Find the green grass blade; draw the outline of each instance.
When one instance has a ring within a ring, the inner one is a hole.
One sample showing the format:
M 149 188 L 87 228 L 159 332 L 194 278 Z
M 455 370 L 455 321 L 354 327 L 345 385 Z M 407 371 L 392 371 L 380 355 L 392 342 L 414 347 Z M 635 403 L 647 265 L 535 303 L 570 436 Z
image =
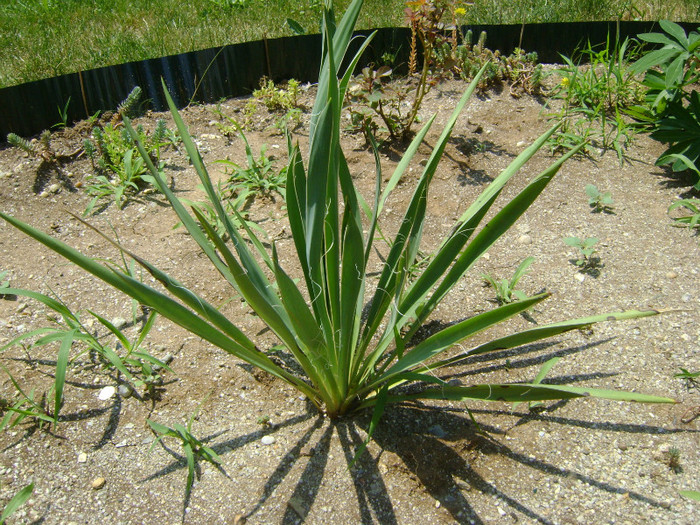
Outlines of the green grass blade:
M 540 384 L 551 370 L 561 359 L 560 357 L 556 357 L 550 359 L 543 364 L 540 370 L 535 378 L 531 384 Z M 520 402 L 513 403 L 513 410 L 516 410 Z
M 70 319 L 76 321 L 75 315 L 61 302 L 49 296 L 29 290 L 9 287 L 1 289 L 4 295 L 18 295 L 31 298 L 40 302 L 52 310 L 59 314 L 66 320 Z M 5 215 L 0 212 L 0 217 L 5 218 Z
M 131 343 L 122 332 L 121 330 L 117 328 L 110 322 L 106 319 L 92 311 L 88 309 L 88 312 L 96 318 L 100 324 L 101 324 L 109 330 L 116 337 L 127 352 L 131 352 Z
M 0 517 L 0 524 L 4 524 L 5 520 L 14 514 L 18 508 L 24 504 L 32 495 L 34 488 L 34 483 L 31 483 L 22 489 L 14 496 L 12 498 L 5 507 Z
M 47 333 L 51 334 L 43 338 L 39 339 L 33 346 L 42 346 L 42 345 L 62 338 L 62 332 L 58 332 L 51 328 L 40 328 L 18 336 L 9 341 L 9 342 L 0 348 L 0 353 L 26 339 L 30 339 L 36 336 Z
M 700 491 L 689 490 L 685 490 L 683 491 L 679 491 L 679 494 L 685 497 L 696 501 L 700 501 Z
M 66 334 L 59 349 L 56 365 L 54 387 L 54 425 L 57 425 L 58 421 L 59 413 L 63 404 L 64 399 L 63 394 L 65 384 L 66 374 L 70 351 L 73 343 L 76 329 Z
M 382 387 L 376 395 L 373 413 L 367 433 L 367 438 L 358 448 L 353 458 L 348 467 L 348 468 L 352 468 L 356 461 L 365 450 L 374 432 L 375 431 L 384 412 L 388 395 L 388 388 Z

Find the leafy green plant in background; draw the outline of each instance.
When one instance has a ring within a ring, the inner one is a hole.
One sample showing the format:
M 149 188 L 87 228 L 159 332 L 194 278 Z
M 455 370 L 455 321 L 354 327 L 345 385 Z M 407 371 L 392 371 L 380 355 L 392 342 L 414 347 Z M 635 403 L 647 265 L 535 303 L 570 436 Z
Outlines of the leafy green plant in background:
M 572 262 L 583 271 L 593 269 L 599 265 L 599 259 L 595 255 L 597 252 L 595 246 L 599 241 L 597 238 L 593 237 L 582 239 L 576 236 L 564 238 L 565 244 L 577 248 L 578 252 L 578 258 Z
M 285 87 L 281 88 L 276 87 L 274 82 L 264 77 L 260 82 L 260 87 L 253 91 L 253 98 L 257 101 L 261 102 L 270 111 L 288 111 L 299 107 L 300 87 L 300 82 L 292 78 L 288 81 Z
M 689 96 L 688 103 L 672 101 L 668 103 L 663 115 L 656 122 L 651 137 L 670 146 L 656 161 L 656 165 L 670 165 L 674 172 L 690 170 L 696 175 L 695 189 L 700 190 L 700 93 L 693 91 Z
M 488 274 L 483 274 L 482 276 L 494 290 L 497 296 L 497 301 L 501 304 L 507 304 L 519 300 L 523 300 L 527 298 L 526 294 L 520 290 L 516 290 L 516 287 L 521 278 L 526 274 L 529 267 L 534 261 L 535 257 L 528 257 L 520 263 L 510 280 L 507 279 L 497 280 Z
M 247 201 L 257 196 L 271 197 L 274 192 L 284 197 L 287 174 L 286 166 L 280 170 L 276 170 L 275 164 L 272 158 L 267 155 L 267 145 L 262 145 L 259 157 L 255 158 L 249 143 L 243 132 L 239 130 L 245 146 L 247 167 L 243 167 L 229 160 L 216 161 L 228 167 L 226 171 L 227 179 L 223 188 L 225 192 L 236 199 L 235 209 L 243 208 Z
M 612 213 L 614 203 L 610 192 L 601 192 L 594 184 L 589 184 L 585 186 L 585 192 L 589 198 L 589 206 L 596 212 Z
M 482 32 L 477 43 L 472 45 L 472 32 L 467 30 L 463 36 L 456 30 L 457 16 L 463 16 L 465 9 L 457 3 L 443 0 L 407 2 L 405 13 L 412 34 L 409 62 L 409 75 L 407 79 L 391 81 L 395 70 L 388 64 L 364 67 L 350 84 L 347 97 L 352 131 L 362 131 L 368 145 L 370 141 L 368 134 L 379 130 L 375 117 L 380 119 L 392 140 L 404 140 L 409 137 L 425 95 L 440 79 L 458 76 L 469 83 L 483 67 L 484 71 L 479 77 L 478 89 L 483 90 L 509 81 L 512 94 L 523 92 L 534 94 L 538 92 L 542 78 L 542 68 L 537 62 L 537 53 L 527 53 L 518 48 L 509 57 L 485 48 L 486 32 Z M 418 41 L 422 48 L 422 63 L 418 78 L 413 77 L 418 71 Z M 449 19 L 453 22 L 452 31 L 445 31 L 445 21 Z M 393 63 L 393 57 L 387 56 L 388 61 Z
M 308 166 L 304 162 L 299 146 L 291 144 L 286 187 L 286 203 L 302 286 L 281 267 L 274 242 L 270 254 L 260 242 L 249 245 L 224 212 L 205 167 L 170 96 L 165 92 L 176 124 L 195 169 L 232 242 L 226 244 L 205 217 L 193 209 L 194 218 L 168 186 L 127 119 L 125 123 L 157 185 L 170 202 L 186 229 L 222 276 L 278 338 L 285 349 L 272 359 L 217 309 L 185 285 L 136 255 L 126 251 L 164 287 L 161 292 L 113 267 L 107 267 L 58 240 L 0 211 L 3 219 L 77 265 L 198 336 L 298 389 L 323 413 L 332 418 L 374 406 L 370 432 L 375 428 L 386 405 L 417 399 L 535 401 L 590 396 L 629 401 L 672 402 L 669 398 L 584 387 L 526 383 L 453 386 L 434 375 L 437 370 L 462 361 L 466 356 L 510 349 L 604 320 L 636 318 L 659 314 L 654 310 L 611 313 L 539 326 L 482 343 L 459 353 L 444 354 L 458 344 L 465 349 L 469 338 L 535 306 L 550 295 L 543 293 L 473 315 L 449 325 L 416 343 L 413 337 L 460 279 L 530 206 L 574 150 L 553 163 L 479 227 L 506 184 L 556 130 L 554 126 L 513 161 L 466 210 L 440 245 L 426 268 L 411 282 L 407 277 L 421 244 L 430 184 L 460 111 L 476 88 L 480 75 L 470 84 L 435 144 L 389 250 L 380 264 L 376 283 L 370 282 L 371 260 L 379 218 L 389 197 L 433 123 L 431 118 L 419 131 L 386 184 L 378 161 L 374 199 L 368 202 L 357 191 L 339 141 L 342 103 L 355 65 L 370 40 L 366 40 L 344 71 L 340 70 L 363 1 L 354 0 L 337 25 L 328 5 L 324 11 L 323 63 L 310 124 Z
M 686 88 L 700 79 L 700 32 L 691 31 L 688 35 L 680 25 L 664 20 L 659 22 L 664 33 L 646 33 L 638 35 L 640 39 L 662 47 L 646 54 L 633 64 L 632 69 L 635 73 L 645 73 L 643 84 L 647 87 L 645 106 L 634 107 L 631 114 L 652 130 L 651 137 L 670 146 L 657 160 L 656 165 L 670 165 L 674 172 L 692 170 L 699 177 L 694 187 L 700 190 L 700 96 L 696 90 L 689 92 Z
M 504 56 L 498 51 L 493 51 L 486 47 L 487 32 L 482 31 L 476 43 L 473 43 L 473 32 L 469 29 L 462 35 L 461 42 L 456 46 L 454 54 L 456 61 L 455 69 L 463 80 L 470 82 L 481 68 L 487 66 L 478 86 L 481 91 L 491 87 L 503 85 L 504 81 L 510 83 L 510 92 L 515 95 L 523 92 L 534 95 L 539 94 L 543 77 L 542 65 L 538 63 L 537 53 L 532 52 L 528 53 L 518 47 L 510 55 Z M 450 52 L 446 42 L 437 52 L 444 54 Z
M 7 504 L 0 515 L 0 525 L 4 525 L 7 519 L 11 517 L 32 495 L 34 488 L 34 484 L 30 483 L 18 492 Z
M 117 120 L 117 124 L 109 123 L 102 127 L 93 128 L 92 139 L 84 139 L 84 150 L 92 162 L 97 174 L 90 176 L 85 189 L 92 198 L 83 215 L 89 215 L 98 203 L 104 199 L 114 200 L 118 207 L 122 208 L 132 195 L 140 191 L 149 180 L 146 166 L 131 136 Z M 149 136 L 141 126 L 137 126 L 137 136 L 146 147 L 151 159 L 162 169 L 160 158 L 162 148 L 168 144 L 176 144 L 178 139 L 172 131 L 168 130 L 165 120 L 159 119 L 154 130 Z M 123 115 L 127 112 L 118 111 L 116 115 Z
M 637 104 L 642 100 L 643 92 L 627 62 L 639 54 L 638 46 L 634 46 L 627 38 L 621 44 L 617 38 L 613 45 L 609 34 L 605 46 L 598 50 L 588 42 L 588 47 L 575 53 L 573 58 L 563 57 L 565 64 L 558 72 L 562 80 L 549 96 L 563 100 L 562 109 L 552 116 L 557 120 L 562 120 L 563 124 L 560 130 L 550 141 L 550 147 L 554 150 L 565 150 L 583 144 L 590 143 L 603 150 L 614 149 L 622 162 L 624 155 L 624 150 L 632 140 L 636 132 L 636 128 L 630 125 L 624 110 Z
M 682 199 L 675 202 L 669 206 L 668 211 L 669 213 L 676 209 L 682 208 L 691 214 L 673 218 L 674 225 L 680 227 L 685 227 L 693 229 L 700 228 L 700 199 Z

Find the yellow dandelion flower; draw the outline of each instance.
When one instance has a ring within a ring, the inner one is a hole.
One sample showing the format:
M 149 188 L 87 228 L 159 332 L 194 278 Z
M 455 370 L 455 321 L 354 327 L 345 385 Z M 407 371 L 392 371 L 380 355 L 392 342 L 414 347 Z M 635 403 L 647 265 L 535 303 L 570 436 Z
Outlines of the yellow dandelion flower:
M 455 9 L 455 15 L 458 16 L 462 16 L 466 15 L 466 9 L 461 7 Z
M 567 87 L 569 85 L 570 81 L 568 77 L 563 77 L 560 83 L 563 87 Z

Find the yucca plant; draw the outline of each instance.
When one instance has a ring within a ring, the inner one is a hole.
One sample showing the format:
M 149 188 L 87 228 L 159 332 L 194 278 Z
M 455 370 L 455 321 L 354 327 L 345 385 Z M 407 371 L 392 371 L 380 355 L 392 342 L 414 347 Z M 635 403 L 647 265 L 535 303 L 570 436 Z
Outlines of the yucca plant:
M 487 342 L 455 355 L 445 355 L 453 346 L 530 308 L 549 297 L 543 293 L 465 318 L 414 344 L 414 336 L 456 283 L 529 207 L 574 150 L 538 175 L 479 230 L 479 226 L 510 178 L 540 149 L 557 127 L 552 128 L 514 160 L 465 211 L 450 234 L 446 236 L 425 269 L 412 279 L 407 278 L 421 244 L 429 186 L 457 117 L 480 80 L 480 71 L 460 100 L 423 171 L 388 253 L 383 257 L 377 282 L 372 281 L 374 241 L 380 215 L 386 202 L 434 121 L 430 118 L 408 148 L 385 187 L 376 149 L 376 192 L 367 203 L 355 188 L 340 142 L 341 109 L 351 75 L 369 38 L 342 72 L 341 68 L 363 0 L 354 0 L 337 26 L 329 3 L 324 10 L 323 59 L 311 124 L 308 166 L 298 146 L 289 141 L 290 157 L 287 174 L 286 199 L 289 221 L 301 273 L 300 284 L 281 267 L 274 243 L 270 254 L 249 228 L 242 235 L 224 210 L 197 149 L 170 97 L 166 96 L 187 152 L 230 241 L 226 244 L 214 223 L 194 207 L 192 216 L 167 185 L 141 143 L 138 147 L 155 181 L 190 234 L 222 276 L 278 338 L 296 364 L 291 367 L 273 360 L 217 309 L 181 283 L 134 254 L 129 254 L 158 280 L 163 289 L 156 290 L 113 267 L 107 267 L 5 213 L 2 218 L 96 276 L 198 336 L 242 360 L 267 371 L 302 392 L 320 411 L 333 418 L 374 406 L 373 429 L 386 404 L 418 399 L 533 401 L 591 396 L 628 401 L 669 402 L 673 400 L 641 394 L 550 384 L 488 384 L 453 387 L 437 377 L 433 371 L 455 364 L 466 356 L 512 348 L 601 321 L 642 317 L 658 314 L 655 310 L 612 313 L 540 326 Z M 137 136 L 127 118 L 124 124 L 138 144 Z

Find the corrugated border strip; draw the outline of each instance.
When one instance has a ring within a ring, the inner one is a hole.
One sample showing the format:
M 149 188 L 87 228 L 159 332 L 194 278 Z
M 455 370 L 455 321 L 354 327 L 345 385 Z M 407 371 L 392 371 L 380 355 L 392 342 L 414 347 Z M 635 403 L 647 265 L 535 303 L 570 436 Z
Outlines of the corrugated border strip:
M 209 103 L 225 97 L 246 95 L 259 86 L 260 77 L 267 76 L 276 81 L 292 78 L 305 82 L 315 82 L 320 64 L 320 35 L 304 35 L 243 43 L 90 70 L 13 86 L 0 90 L 0 140 L 4 141 L 9 131 L 28 137 L 50 127 L 59 120 L 57 107 L 63 107 L 70 96 L 69 122 L 81 120 L 98 111 L 114 110 L 136 84 L 142 88 L 151 108 L 158 111 L 166 109 L 159 78 L 164 78 L 177 104 L 182 107 L 193 101 Z M 618 30 L 622 38 L 655 29 L 656 23 L 649 22 L 605 22 L 544 24 L 464 26 L 476 35 L 487 31 L 487 47 L 509 54 L 517 45 L 528 51 L 536 51 L 541 62 L 559 63 L 562 55 L 570 56 L 575 49 L 587 43 L 604 43 L 608 35 L 614 36 Z M 384 28 L 379 30 L 371 47 L 362 58 L 360 66 L 379 62 L 384 52 L 395 53 L 399 64 L 407 63 L 410 35 L 408 28 Z M 696 30 L 698 24 L 680 24 L 687 30 Z M 357 35 L 367 35 L 371 31 L 360 31 Z M 354 43 L 356 47 L 361 44 L 358 38 Z

